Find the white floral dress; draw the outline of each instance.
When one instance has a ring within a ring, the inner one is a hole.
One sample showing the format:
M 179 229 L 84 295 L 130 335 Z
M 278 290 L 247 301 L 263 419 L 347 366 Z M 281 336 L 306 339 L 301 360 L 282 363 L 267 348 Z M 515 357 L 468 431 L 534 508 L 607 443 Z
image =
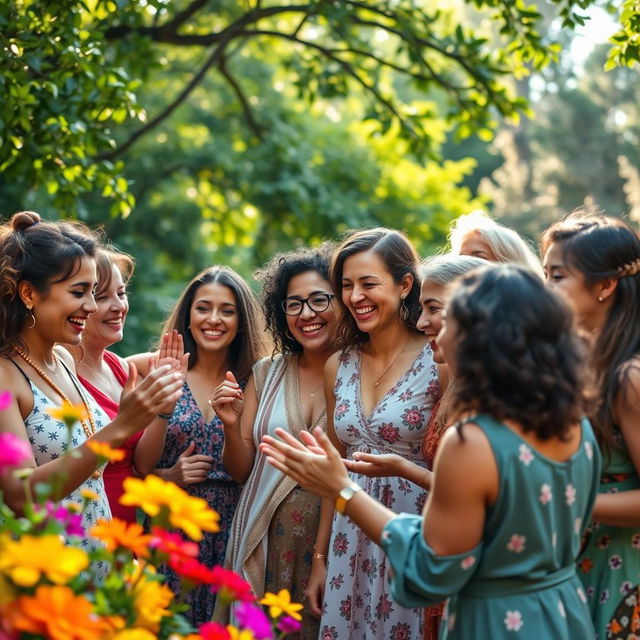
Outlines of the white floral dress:
M 325 599 L 320 627 L 320 640 L 360 640 L 378 638 L 386 640 L 414 640 L 422 637 L 423 614 L 417 609 L 409 609 L 392 602 L 385 556 L 382 550 L 365 536 L 349 519 L 336 513 L 333 522 L 328 557 Z M 334 390 L 336 398 L 334 425 L 337 436 L 343 442 L 349 459 L 356 450 L 378 454 L 396 453 L 418 464 L 425 464 L 421 454 L 421 444 L 438 391 L 438 377 L 430 346 L 426 345 L 407 371 L 377 404 L 369 417 L 365 416 L 361 401 L 360 379 L 361 351 L 356 349 L 342 353 Z M 389 508 L 397 512 L 421 513 L 426 499 L 426 492 L 413 483 L 398 477 L 370 478 L 350 472 L 351 478 L 363 487 L 366 492 Z
M 588 420 L 582 424 L 582 445 L 567 462 L 557 462 L 542 456 L 511 430 L 488 416 L 476 416 L 471 420 L 482 428 L 493 450 L 499 473 L 499 493 L 495 503 L 487 508 L 483 539 L 480 545 L 467 553 L 439 557 L 424 541 L 421 518 L 404 514 L 391 520 L 383 530 L 382 545 L 393 569 L 392 593 L 395 599 L 407 606 L 430 606 L 450 596 L 440 629 L 439 640 L 595 640 L 595 631 L 588 610 L 586 592 L 577 576 L 575 563 L 581 544 L 581 539 L 595 500 L 599 482 L 600 455 Z
M 63 455 L 68 445 L 68 430 L 66 425 L 48 414 L 47 409 L 59 407 L 25 376 L 33 392 L 34 402 L 33 409 L 24 422 L 37 465 L 42 465 Z M 88 489 L 98 496 L 97 500 L 89 502 L 84 514 L 82 524 L 86 535 L 81 539 L 82 548 L 87 551 L 95 550 L 99 543 L 89 536 L 89 531 L 99 518 L 111 520 L 111 513 L 101 474 L 99 478 L 90 477 L 75 490 L 68 495 L 64 502 L 81 504 L 83 500 L 81 493 L 82 489 Z M 97 431 L 110 421 L 108 416 L 95 401 L 82 387 L 73 374 L 69 372 L 78 390 L 82 394 L 93 417 Z M 71 436 L 71 448 L 77 447 L 88 439 L 79 423 L 74 426 Z

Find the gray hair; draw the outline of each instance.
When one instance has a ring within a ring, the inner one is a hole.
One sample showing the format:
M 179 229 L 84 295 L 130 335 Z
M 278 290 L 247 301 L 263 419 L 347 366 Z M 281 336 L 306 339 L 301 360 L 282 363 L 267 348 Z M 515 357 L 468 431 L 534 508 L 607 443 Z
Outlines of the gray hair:
M 487 264 L 486 260 L 471 256 L 461 256 L 454 253 L 447 253 L 426 258 L 419 266 L 419 273 L 423 281 L 426 280 L 436 285 L 444 287 L 457 278 L 476 268 Z
M 477 210 L 459 217 L 452 224 L 449 237 L 452 253 L 459 253 L 464 237 L 471 232 L 477 232 L 484 238 L 500 263 L 513 263 L 529 269 L 541 277 L 543 272 L 540 261 L 528 243 L 515 231 L 497 222 L 489 217 L 487 213 L 481 210 Z

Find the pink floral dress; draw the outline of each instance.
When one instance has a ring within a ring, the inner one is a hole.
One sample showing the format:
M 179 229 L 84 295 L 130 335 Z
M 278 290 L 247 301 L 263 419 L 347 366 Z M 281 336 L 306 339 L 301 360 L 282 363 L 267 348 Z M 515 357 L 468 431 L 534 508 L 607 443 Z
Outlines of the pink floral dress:
M 328 553 L 327 578 L 319 640 L 361 640 L 375 638 L 394 640 L 414 640 L 422 637 L 423 615 L 419 609 L 409 609 L 392 602 L 388 578 L 388 565 L 383 551 L 371 541 L 347 518 L 335 513 Z M 344 445 L 349 459 L 356 450 L 377 454 L 396 453 L 418 464 L 425 465 L 421 452 L 421 444 L 438 391 L 438 377 L 430 346 L 426 345 L 407 371 L 375 406 L 370 416 L 365 416 L 361 401 L 360 379 L 361 353 L 358 349 L 347 351 L 341 356 L 335 387 L 336 403 L 334 421 L 336 433 Z M 395 512 L 421 513 L 426 499 L 426 492 L 411 482 L 398 477 L 370 478 L 351 472 L 352 479 L 363 487 L 367 493 Z

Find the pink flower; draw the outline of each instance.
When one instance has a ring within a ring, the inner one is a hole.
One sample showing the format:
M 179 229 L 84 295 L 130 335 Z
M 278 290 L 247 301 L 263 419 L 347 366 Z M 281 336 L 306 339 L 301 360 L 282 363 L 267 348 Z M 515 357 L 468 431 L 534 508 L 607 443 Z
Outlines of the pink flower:
M 462 560 L 460 564 L 462 568 L 462 569 L 467 570 L 471 568 L 475 563 L 476 560 L 474 556 L 470 555 L 472 556 L 468 556 Z
M 508 631 L 519 631 L 523 624 L 522 616 L 520 612 L 516 610 L 517 611 L 507 611 L 504 621 L 505 626 Z
M 507 545 L 507 549 L 515 553 L 519 553 L 523 551 L 525 547 L 526 537 L 517 534 L 513 534 L 510 539 L 509 543 Z
M 29 442 L 20 438 L 11 432 L 0 433 L 0 472 L 6 467 L 16 467 L 31 459 L 32 451 Z
M 284 634 L 288 634 L 293 633 L 300 631 L 302 626 L 300 622 L 289 616 L 285 616 L 278 622 L 278 630 L 282 631 Z
M 241 628 L 250 630 L 256 640 L 270 639 L 274 638 L 270 620 L 261 608 L 246 602 L 241 602 L 235 609 L 235 615 Z
M 534 457 L 534 456 L 530 448 L 526 444 L 521 444 L 519 448 L 519 459 L 527 466 L 530 464 Z
M 565 495 L 567 505 L 571 505 L 575 502 L 576 496 L 576 490 L 574 486 L 570 483 L 566 486 Z
M 539 500 L 541 504 L 545 505 L 552 500 L 552 493 L 550 485 L 546 483 L 542 485 L 540 493 Z
M 588 602 L 587 601 L 587 599 L 583 590 L 580 586 L 576 591 L 577 591 L 577 594 L 584 603 Z
M 0 410 L 6 410 L 10 406 L 12 399 L 12 394 L 8 391 L 0 392 Z

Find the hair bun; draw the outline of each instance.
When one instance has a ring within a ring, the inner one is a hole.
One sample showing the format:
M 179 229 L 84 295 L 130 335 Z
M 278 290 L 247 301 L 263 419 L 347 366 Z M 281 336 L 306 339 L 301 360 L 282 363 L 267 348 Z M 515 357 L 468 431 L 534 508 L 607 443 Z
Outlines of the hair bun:
M 38 213 L 30 211 L 23 211 L 14 214 L 11 219 L 10 223 L 14 231 L 23 231 L 32 226 L 42 221 Z

